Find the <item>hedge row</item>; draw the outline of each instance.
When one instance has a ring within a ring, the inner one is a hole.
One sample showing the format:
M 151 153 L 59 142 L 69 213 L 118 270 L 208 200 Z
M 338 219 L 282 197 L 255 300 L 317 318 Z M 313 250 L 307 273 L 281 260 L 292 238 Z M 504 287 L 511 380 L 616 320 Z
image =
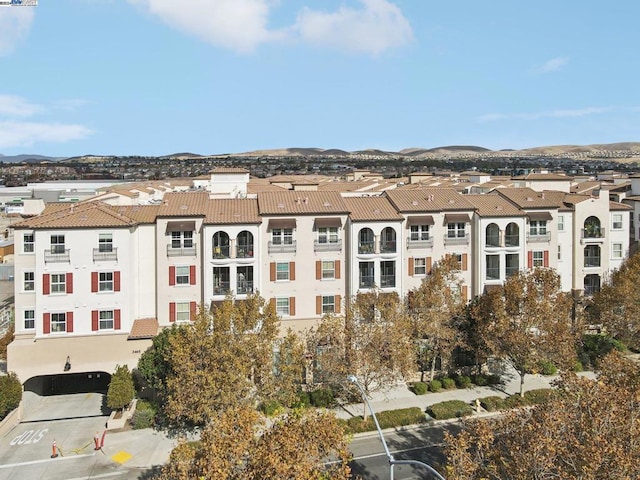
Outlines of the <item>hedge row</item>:
M 453 377 L 445 377 L 433 380 L 427 383 L 425 382 L 415 382 L 410 385 L 410 389 L 417 395 L 422 395 L 428 392 L 438 392 L 443 389 L 451 389 L 456 388 L 463 389 L 471 387 L 473 383 L 477 386 L 498 385 L 501 381 L 499 375 L 487 375 L 481 374 L 469 376 L 461 375 Z
M 505 398 L 503 398 L 496 396 L 490 396 L 479 399 L 482 407 L 489 412 L 519 407 L 541 404 L 548 400 L 554 393 L 554 389 L 533 389 L 535 390 L 526 391 L 522 398 L 518 393 Z
M 382 429 L 425 423 L 427 420 L 422 410 L 418 407 L 378 412 L 376 416 Z M 347 433 L 352 434 L 363 432 L 372 431 L 376 429 L 375 424 L 372 417 L 368 414 L 366 422 L 361 415 L 345 420 L 341 420 L 344 424 Z
M 461 400 L 451 400 L 442 402 L 432 405 L 427 408 L 427 413 L 433 418 L 437 420 L 453 418 L 459 418 L 471 415 L 473 411 L 472 407 L 467 403 Z

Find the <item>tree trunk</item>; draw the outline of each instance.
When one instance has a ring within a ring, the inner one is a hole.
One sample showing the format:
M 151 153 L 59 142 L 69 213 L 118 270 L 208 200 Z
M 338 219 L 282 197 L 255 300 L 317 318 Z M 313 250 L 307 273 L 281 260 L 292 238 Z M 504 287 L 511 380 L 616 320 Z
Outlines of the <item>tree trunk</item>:
M 520 377 L 520 396 L 523 397 L 524 395 L 524 381 L 526 373 L 524 369 L 523 369 L 519 371 Z
M 434 356 L 431 363 L 430 377 L 430 381 L 433 381 L 435 376 L 436 357 Z

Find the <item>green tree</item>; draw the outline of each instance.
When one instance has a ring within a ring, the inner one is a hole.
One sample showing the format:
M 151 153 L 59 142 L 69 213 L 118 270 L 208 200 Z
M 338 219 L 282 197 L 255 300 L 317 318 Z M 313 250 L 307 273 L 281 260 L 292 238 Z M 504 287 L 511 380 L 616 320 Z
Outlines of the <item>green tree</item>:
M 5 360 L 7 359 L 7 346 L 13 341 L 14 337 L 14 322 L 12 321 L 9 326 L 7 330 L 0 338 L 0 359 Z
M 483 341 L 493 354 L 509 363 L 519 373 L 521 382 L 520 395 L 523 391 L 525 374 L 543 361 L 551 361 L 560 366 L 572 367 L 575 361 L 579 334 L 572 328 L 571 313 L 573 303 L 571 296 L 560 290 L 560 278 L 553 269 L 537 268 L 529 272 L 518 272 L 507 279 L 502 288 L 484 294 L 474 306 L 472 314 L 479 324 L 478 331 Z
M 161 402 L 165 399 L 167 390 L 166 381 L 172 374 L 170 360 L 170 352 L 169 337 L 182 334 L 184 331 L 174 324 L 171 328 L 164 328 L 153 338 L 151 347 L 142 353 L 138 361 L 137 370 L 149 387 L 154 388 Z
M 117 365 L 114 373 L 111 378 L 107 393 L 107 406 L 111 409 L 122 409 L 132 401 L 135 395 L 135 389 L 133 379 L 127 365 Z
M 0 375 L 0 420 L 5 417 L 8 413 L 17 408 L 22 398 L 22 385 L 16 374 L 13 371 L 6 375 Z

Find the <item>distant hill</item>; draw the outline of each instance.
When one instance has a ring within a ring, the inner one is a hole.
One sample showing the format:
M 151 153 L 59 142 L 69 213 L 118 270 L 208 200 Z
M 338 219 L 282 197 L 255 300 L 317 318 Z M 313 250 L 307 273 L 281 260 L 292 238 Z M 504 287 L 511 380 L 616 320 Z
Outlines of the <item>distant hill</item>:
M 29 154 L 9 155 L 7 156 L 0 154 L 0 161 L 7 163 L 15 163 L 30 162 L 37 163 L 45 161 L 57 161 L 65 158 L 63 157 L 53 157 L 41 155 L 33 154 Z

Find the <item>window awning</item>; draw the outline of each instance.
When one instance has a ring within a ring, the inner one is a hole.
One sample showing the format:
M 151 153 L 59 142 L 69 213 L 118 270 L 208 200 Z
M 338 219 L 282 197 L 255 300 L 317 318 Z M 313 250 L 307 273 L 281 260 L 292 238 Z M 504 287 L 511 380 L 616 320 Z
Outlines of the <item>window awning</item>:
M 445 214 L 445 223 L 470 223 L 470 219 L 469 214 L 464 213 L 462 214 Z
M 414 225 L 434 225 L 434 223 L 433 216 L 429 215 L 425 215 L 423 216 L 411 216 L 407 217 L 407 228 Z
M 531 220 L 536 221 L 549 221 L 553 220 L 553 218 L 550 212 L 546 211 L 541 211 L 539 212 L 529 212 L 528 211 L 527 216 L 531 222 Z
M 270 219 L 268 223 L 268 232 L 276 228 L 296 228 L 296 218 L 287 218 L 285 219 Z
M 314 225 L 313 229 L 316 230 L 320 227 L 321 228 L 335 227 L 340 228 L 342 227 L 342 222 L 341 218 L 337 217 L 325 217 L 321 218 L 315 218 Z
M 167 223 L 166 233 L 178 232 L 187 231 L 195 231 L 196 229 L 195 225 L 195 221 L 171 221 Z

